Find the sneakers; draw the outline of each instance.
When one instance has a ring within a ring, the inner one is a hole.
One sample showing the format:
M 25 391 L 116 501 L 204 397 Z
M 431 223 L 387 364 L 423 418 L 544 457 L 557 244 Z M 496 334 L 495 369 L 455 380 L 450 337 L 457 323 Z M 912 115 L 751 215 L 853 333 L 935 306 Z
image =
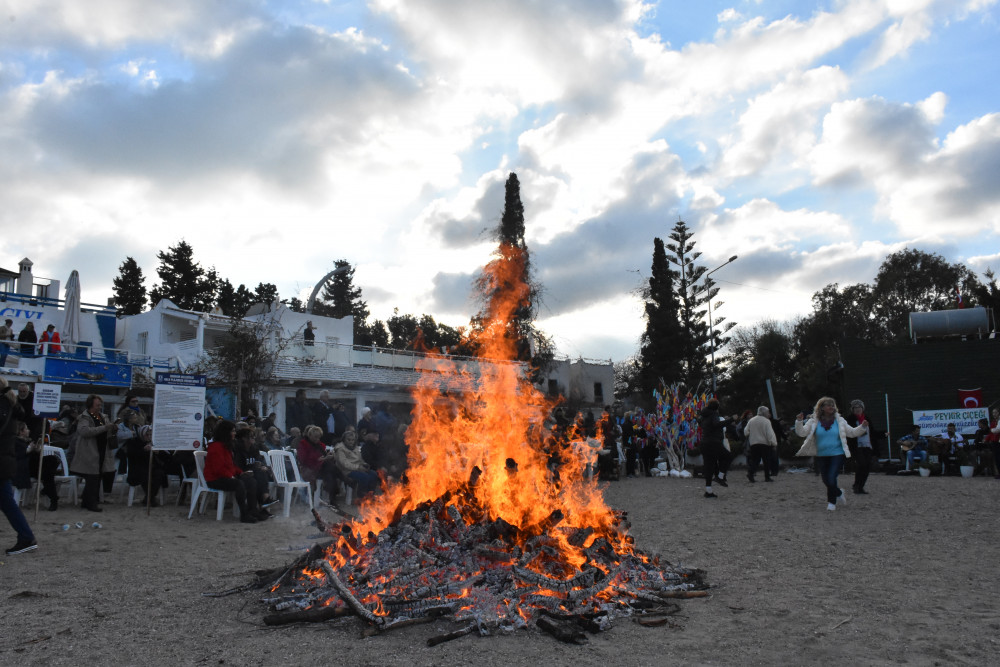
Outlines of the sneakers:
M 12 548 L 5 550 L 6 555 L 15 555 L 32 551 L 37 549 L 37 542 L 34 540 L 24 540 L 19 538 L 16 544 Z
M 718 497 L 715 493 L 711 492 L 705 492 L 704 497 L 707 498 L 716 498 Z
M 717 476 L 714 481 L 716 483 L 721 486 L 726 487 L 728 487 L 728 483 L 724 477 L 719 477 Z
M 842 489 L 838 489 L 840 493 L 836 500 L 837 504 L 843 505 L 846 506 L 846 496 L 843 491 Z
M 828 503 L 827 506 L 827 510 L 830 511 L 835 511 L 836 509 L 836 504 L 832 503 Z

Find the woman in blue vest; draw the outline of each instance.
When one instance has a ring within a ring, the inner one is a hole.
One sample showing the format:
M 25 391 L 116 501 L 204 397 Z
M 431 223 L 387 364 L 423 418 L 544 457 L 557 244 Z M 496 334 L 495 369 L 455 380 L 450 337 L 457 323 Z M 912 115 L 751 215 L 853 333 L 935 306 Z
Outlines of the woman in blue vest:
M 812 415 L 807 422 L 803 413 L 796 415 L 795 430 L 800 437 L 805 437 L 805 441 L 795 456 L 815 456 L 820 475 L 827 490 L 827 509 L 831 511 L 836 510 L 837 504 L 846 504 L 846 498 L 838 485 L 837 479 L 844 462 L 850 455 L 847 438 L 855 438 L 868 432 L 868 424 L 867 419 L 855 427 L 850 426 L 844 418 L 839 415 L 835 400 L 829 397 L 822 397 L 817 401 Z

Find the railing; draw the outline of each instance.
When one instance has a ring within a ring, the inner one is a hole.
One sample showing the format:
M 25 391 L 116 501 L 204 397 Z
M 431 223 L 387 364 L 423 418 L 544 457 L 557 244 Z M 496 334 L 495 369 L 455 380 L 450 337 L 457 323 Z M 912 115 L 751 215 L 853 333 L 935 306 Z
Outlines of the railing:
M 412 351 L 378 347 L 318 342 L 313 345 L 306 345 L 302 342 L 295 342 L 286 348 L 280 356 L 289 359 L 307 360 L 328 363 L 340 366 L 352 366 L 412 370 L 416 369 L 421 361 L 442 360 L 453 363 L 476 362 L 488 362 L 496 364 L 520 364 L 516 361 L 481 359 L 476 357 Z
M 0 291 L 0 308 L 4 303 L 8 304 L 12 303 L 27 306 L 53 306 L 59 308 L 65 309 L 66 300 L 62 299 L 50 297 L 43 297 L 21 294 L 13 292 Z M 106 312 L 110 314 L 116 313 L 115 307 L 100 304 L 80 303 L 81 310 L 88 311 Z
M 47 357 L 60 359 L 90 361 L 104 363 L 126 364 L 151 368 L 168 368 L 172 366 L 170 357 L 155 357 L 128 351 L 122 349 L 95 347 L 90 342 L 68 343 L 63 342 L 57 343 L 46 342 L 35 345 L 31 353 L 24 353 L 20 351 L 21 342 L 10 342 L 10 356 L 18 356 L 22 359 Z M 50 348 L 59 346 L 59 351 L 53 352 Z

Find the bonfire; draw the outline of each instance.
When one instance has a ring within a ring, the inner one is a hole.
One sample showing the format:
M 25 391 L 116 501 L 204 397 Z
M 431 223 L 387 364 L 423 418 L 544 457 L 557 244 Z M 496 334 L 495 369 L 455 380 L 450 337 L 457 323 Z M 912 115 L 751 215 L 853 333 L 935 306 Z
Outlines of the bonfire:
M 413 420 L 408 432 L 408 470 L 400 480 L 386 483 L 380 493 L 361 502 L 357 519 L 329 527 L 316 517 L 332 539 L 316 546 L 289 567 L 260 577 L 270 588 L 262 600 L 275 612 L 264 620 L 271 624 L 353 615 L 362 618 L 374 632 L 435 619 L 448 619 L 458 624 L 454 630 L 430 639 L 431 644 L 472 633 L 486 634 L 538 627 L 567 642 L 585 642 L 585 633 L 605 630 L 616 617 L 641 614 L 648 624 L 662 624 L 677 607 L 671 599 L 705 595 L 702 573 L 674 566 L 636 548 L 628 532 L 627 516 L 606 506 L 598 481 L 586 473 L 595 449 L 574 428 L 555 436 L 546 421 L 556 404 L 532 386 L 516 357 L 510 324 L 514 313 L 528 297 L 529 289 L 520 279 L 523 256 L 517 247 L 503 246 L 483 275 L 491 288 L 483 325 L 468 343 L 480 352 L 481 363 L 457 368 L 445 357 L 427 359 L 415 397 Z M 460 390 L 443 391 L 441 377 L 459 378 Z

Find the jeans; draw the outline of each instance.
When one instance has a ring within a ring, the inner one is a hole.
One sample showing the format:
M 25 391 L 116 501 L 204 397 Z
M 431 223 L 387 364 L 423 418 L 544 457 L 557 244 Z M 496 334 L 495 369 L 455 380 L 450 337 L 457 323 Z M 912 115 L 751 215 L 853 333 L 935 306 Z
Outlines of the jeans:
M 241 519 L 245 518 L 258 509 L 256 496 L 257 488 L 253 475 L 245 473 L 239 476 L 230 478 L 221 478 L 207 482 L 209 488 L 233 493 L 236 502 L 240 512 Z
M 909 450 L 911 451 L 906 452 L 907 465 L 907 469 L 912 469 L 914 459 L 919 459 L 923 461 L 927 461 L 928 455 L 926 451 Z
M 842 493 L 838 487 L 838 476 L 845 460 L 845 455 L 841 454 L 832 456 L 819 456 L 815 457 L 819 468 L 819 472 L 827 491 L 827 499 L 828 503 L 836 503 L 837 499 Z
M 17 534 L 20 541 L 34 541 L 35 538 L 26 519 L 14 498 L 14 489 L 10 479 L 0 480 L 0 508 Z

